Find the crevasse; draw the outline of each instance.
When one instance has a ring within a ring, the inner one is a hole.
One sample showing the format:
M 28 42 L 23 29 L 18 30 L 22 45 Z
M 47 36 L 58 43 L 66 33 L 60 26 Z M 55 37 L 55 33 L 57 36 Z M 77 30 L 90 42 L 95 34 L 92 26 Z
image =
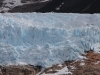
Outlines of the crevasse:
M 53 65 L 54 64 L 60 63 L 67 60 L 73 60 L 80 59 L 83 57 L 80 55 L 84 53 L 84 51 L 92 50 L 97 53 L 99 53 L 100 49 L 100 25 L 99 25 L 100 23 L 99 18 L 100 20 L 100 15 L 98 14 L 92 14 L 94 15 L 88 14 L 60 14 L 50 13 L 46 14 L 34 13 L 15 13 L 13 14 L 7 13 L 3 14 L 0 14 L 0 63 L 1 65 L 20 64 L 25 64 L 40 65 L 44 67 Z

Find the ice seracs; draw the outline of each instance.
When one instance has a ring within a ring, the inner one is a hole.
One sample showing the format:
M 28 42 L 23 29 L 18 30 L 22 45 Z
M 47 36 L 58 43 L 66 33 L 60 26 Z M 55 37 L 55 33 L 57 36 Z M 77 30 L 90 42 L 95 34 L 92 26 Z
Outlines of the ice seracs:
M 96 45 L 100 43 L 100 27 L 99 23 L 100 15 L 98 14 L 92 14 L 94 15 L 88 14 L 63 14 L 57 13 L 59 14 L 51 13 L 42 14 L 32 13 L 13 13 L 15 14 L 6 13 L 4 14 L 0 14 L 0 56 L 0 64 L 4 64 L 3 65 L 11 63 L 14 64 L 26 64 L 39 65 L 45 67 L 50 66 L 53 64 L 61 63 L 62 62 L 68 60 L 75 60 L 83 58 L 83 57 L 80 55 L 84 53 L 84 51 L 92 50 L 95 52 L 99 52 L 97 48 L 99 48 L 99 45 Z

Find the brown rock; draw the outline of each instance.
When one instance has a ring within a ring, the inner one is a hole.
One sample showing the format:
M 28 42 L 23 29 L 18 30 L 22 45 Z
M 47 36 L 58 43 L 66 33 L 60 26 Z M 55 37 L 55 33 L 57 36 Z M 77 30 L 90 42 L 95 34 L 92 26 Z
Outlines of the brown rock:
M 8 66 L 1 66 L 0 69 L 0 75 L 36 75 L 36 73 L 38 73 L 41 69 L 41 67 L 37 67 L 28 65 L 24 65 L 22 66 L 18 65 L 14 66 L 16 65 L 12 65 Z

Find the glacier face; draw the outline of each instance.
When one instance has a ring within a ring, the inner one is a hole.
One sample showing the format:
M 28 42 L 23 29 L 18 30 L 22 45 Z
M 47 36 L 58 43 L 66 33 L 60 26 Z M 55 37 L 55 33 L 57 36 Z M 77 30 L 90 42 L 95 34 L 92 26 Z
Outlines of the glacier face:
M 62 62 L 66 60 L 74 60 L 82 58 L 81 54 L 85 52 L 83 51 L 93 50 L 98 53 L 99 53 L 100 49 L 100 27 L 100 23 L 99 18 L 100 20 L 100 15 L 98 14 L 63 14 L 47 13 L 43 14 L 39 13 L 13 13 L 15 14 L 6 13 L 4 14 L 0 14 L 0 63 L 1 65 L 20 64 L 25 64 L 40 65 L 44 67 L 53 65 L 54 64 Z

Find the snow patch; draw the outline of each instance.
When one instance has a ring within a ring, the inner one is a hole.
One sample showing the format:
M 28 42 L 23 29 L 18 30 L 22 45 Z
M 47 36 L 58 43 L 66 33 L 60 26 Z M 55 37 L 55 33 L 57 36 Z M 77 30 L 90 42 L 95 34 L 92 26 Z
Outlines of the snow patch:
M 84 66 L 86 64 L 82 62 L 81 61 L 80 66 Z
M 97 63 L 93 63 L 96 65 L 100 63 L 100 61 L 95 62 Z
M 64 65 L 60 64 L 57 66 L 61 67 Z
M 61 69 L 62 70 L 57 70 L 58 72 L 51 74 L 45 74 L 45 73 L 41 75 L 56 75 L 69 74 L 73 74 L 68 70 L 67 66 Z
M 20 0 L 4 0 L 3 3 L 3 4 L 0 8 L 0 12 L 7 12 L 13 8 L 17 6 L 21 6 L 26 4 L 30 4 L 40 2 L 45 2 L 50 0 L 46 0 L 38 1 L 32 0 L 24 2 L 23 2 Z

